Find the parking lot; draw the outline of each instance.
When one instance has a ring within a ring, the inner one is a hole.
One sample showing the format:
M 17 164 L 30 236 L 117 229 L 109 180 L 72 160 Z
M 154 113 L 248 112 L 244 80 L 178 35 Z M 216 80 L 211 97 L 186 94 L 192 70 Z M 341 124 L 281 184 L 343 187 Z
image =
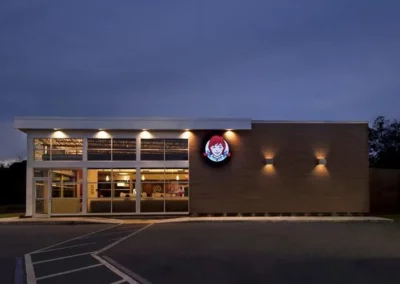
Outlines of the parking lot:
M 313 223 L 207 222 L 205 223 L 175 223 L 147 225 L 132 224 L 112 225 L 7 225 L 0 227 L 1 269 L 2 283 L 14 283 L 14 268 L 16 264 L 16 258 L 28 254 L 36 283 L 40 284 L 47 283 L 133 283 L 132 278 L 142 283 L 400 283 L 400 223 Z
M 205 223 L 159 224 L 150 227 L 119 245 L 112 248 L 106 252 L 107 256 L 153 283 L 319 283 L 400 283 L 400 224 L 376 223 L 216 223 Z

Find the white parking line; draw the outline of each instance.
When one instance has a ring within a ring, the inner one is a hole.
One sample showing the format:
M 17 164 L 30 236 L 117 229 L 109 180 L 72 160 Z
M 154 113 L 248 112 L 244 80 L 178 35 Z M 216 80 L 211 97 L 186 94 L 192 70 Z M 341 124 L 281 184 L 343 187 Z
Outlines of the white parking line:
M 83 238 L 87 236 L 92 235 L 96 233 L 110 229 L 122 225 L 120 224 L 116 224 L 118 225 L 109 226 L 109 227 L 98 230 L 84 235 L 76 237 L 77 238 L 69 239 L 67 240 L 50 246 L 40 249 L 37 250 L 30 253 L 28 254 L 32 254 L 40 251 L 49 249 L 62 244 L 75 240 Z
M 118 284 L 126 282 L 128 282 L 124 279 L 114 282 L 110 283 L 112 284 Z
M 36 279 L 37 281 L 41 280 L 58 276 L 68 274 L 79 271 L 90 269 L 96 267 L 103 266 L 103 264 L 97 264 L 89 266 L 88 266 L 72 270 L 70 270 L 54 274 L 47 275 L 45 276 L 39 277 Z
M 113 272 L 122 278 L 123 278 L 123 280 L 131 284 L 140 284 L 134 280 L 130 277 L 121 271 L 119 270 L 108 262 L 106 261 L 102 258 L 97 255 L 91 255 L 97 260 L 104 265 Z
M 33 261 L 33 265 L 44 263 L 56 261 L 64 259 L 76 257 L 86 255 L 94 253 L 92 252 L 87 252 L 85 253 L 84 253 L 72 255 L 67 256 L 63 257 L 56 258 L 45 260 L 34 262 Z
M 93 253 L 97 255 L 107 250 L 132 236 L 139 233 L 140 232 L 146 229 L 152 225 L 154 224 L 152 223 L 148 225 L 126 236 L 113 243 L 112 243 L 105 247 Z
M 119 238 L 115 238 L 110 240 L 112 241 L 115 242 L 113 241 L 117 241 L 123 238 L 121 237 Z
M 31 256 L 28 254 L 27 254 L 24 256 L 25 260 L 25 267 L 27 278 L 27 284 L 36 284 L 36 279 L 35 274 L 32 263 Z
M 136 281 L 141 284 L 151 284 L 151 282 L 139 275 L 140 274 L 135 273 L 127 268 L 123 266 L 114 260 L 109 257 L 105 256 L 102 256 L 103 259 L 115 267 L 120 271 L 124 273 Z
M 99 237 L 101 237 L 113 235 L 124 233 L 135 232 L 135 230 L 128 230 L 126 231 L 120 231 L 114 232 L 103 234 L 101 234 L 93 236 L 89 236 L 82 238 L 85 239 Z
M 82 244 L 74 245 L 58 248 L 43 250 L 45 251 L 40 251 L 32 253 L 30 254 L 36 254 L 48 252 L 53 251 L 67 249 L 76 247 L 80 247 L 89 245 L 96 244 L 96 242 L 89 242 L 91 243 L 86 243 Z

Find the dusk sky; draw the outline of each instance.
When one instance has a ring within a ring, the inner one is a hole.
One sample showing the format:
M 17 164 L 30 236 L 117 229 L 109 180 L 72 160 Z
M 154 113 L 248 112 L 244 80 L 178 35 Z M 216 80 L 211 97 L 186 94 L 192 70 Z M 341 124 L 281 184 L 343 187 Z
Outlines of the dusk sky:
M 211 117 L 246 117 L 269 120 L 331 120 L 372 121 L 378 114 L 399 119 L 400 93 L 400 0 L 394 0 L 259 0 L 220 0 L 86 1 L 43 1 L 1 0 L 0 6 L 0 160 L 24 156 L 26 145 L 24 135 L 13 129 L 13 116 L 68 116 L 125 117 L 148 116 Z

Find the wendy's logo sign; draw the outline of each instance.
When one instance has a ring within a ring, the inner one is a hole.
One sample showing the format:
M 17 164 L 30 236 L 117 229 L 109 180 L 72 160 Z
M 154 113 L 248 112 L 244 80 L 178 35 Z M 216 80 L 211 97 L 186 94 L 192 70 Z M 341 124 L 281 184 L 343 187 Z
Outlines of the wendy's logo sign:
M 221 162 L 225 160 L 232 155 L 229 148 L 229 144 L 225 141 L 223 137 L 219 135 L 214 135 L 207 141 L 204 149 L 203 156 L 207 157 L 210 161 L 217 163 Z

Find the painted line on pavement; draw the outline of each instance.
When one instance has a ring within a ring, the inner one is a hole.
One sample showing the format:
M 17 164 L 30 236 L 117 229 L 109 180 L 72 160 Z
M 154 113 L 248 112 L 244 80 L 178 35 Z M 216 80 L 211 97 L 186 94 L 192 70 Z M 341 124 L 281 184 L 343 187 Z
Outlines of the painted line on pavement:
M 117 241 L 123 238 L 121 237 L 119 238 L 111 239 L 111 241 L 114 241 L 112 242 Z
M 86 243 L 82 244 L 74 245 L 58 248 L 50 249 L 48 249 L 44 251 L 40 251 L 32 253 L 30 254 L 36 254 L 48 252 L 59 250 L 67 249 L 77 247 L 88 246 L 86 245 L 96 244 L 96 242 L 89 242 L 91 243 Z
M 28 254 L 27 254 L 24 256 L 25 260 L 25 267 L 27 278 L 27 284 L 36 284 L 36 279 L 33 267 L 31 256 Z
M 56 261 L 60 260 L 65 259 L 76 257 L 82 256 L 85 255 L 91 254 L 94 252 L 92 251 L 93 252 L 88 252 L 79 254 L 71 255 L 63 257 L 56 258 L 45 260 L 34 262 L 33 261 L 33 265 L 44 263 Z
M 92 256 L 97 260 L 103 265 L 107 267 L 110 270 L 122 278 L 123 278 L 124 281 L 129 283 L 132 284 L 142 284 L 138 282 L 137 282 L 133 279 L 127 275 L 123 272 L 118 269 L 102 258 L 100 256 L 93 254 Z
M 76 237 L 76 238 L 69 239 L 65 241 L 49 246 L 29 253 L 30 254 L 37 253 L 37 252 L 49 249 L 62 244 L 75 240 L 80 239 L 87 236 L 93 235 L 93 234 L 107 230 L 121 225 L 122 224 L 116 224 L 118 225 L 113 225 L 106 228 L 101 229 L 84 235 Z
M 116 245 L 125 240 L 135 235 L 144 230 L 153 225 L 153 223 L 152 223 L 148 225 L 124 237 L 123 237 L 119 240 L 113 243 L 112 243 L 105 247 L 93 253 L 97 255 L 104 252 L 105 251 Z
M 23 284 L 24 282 L 23 264 L 23 262 L 22 257 L 18 257 L 17 259 L 16 257 L 16 265 L 14 273 L 14 284 Z
M 103 234 L 101 234 L 93 236 L 88 236 L 81 239 L 87 239 L 91 238 L 102 237 L 114 235 L 119 234 L 131 232 L 135 232 L 137 230 L 128 230 L 126 231 L 120 231 L 114 232 Z
M 36 280 L 41 280 L 54 277 L 59 276 L 76 272 L 93 268 L 101 266 L 103 266 L 103 264 L 97 264 L 89 266 L 88 266 L 76 269 L 66 271 L 58 273 L 48 275 L 37 278 Z
M 128 282 L 124 279 L 114 282 L 110 283 L 112 284 L 119 284 Z
M 105 256 L 103 256 L 101 257 L 109 263 L 116 267 L 116 268 L 124 273 L 129 276 L 136 281 L 141 284 L 151 284 L 151 282 L 134 272 L 123 266 L 114 260 L 109 257 Z

